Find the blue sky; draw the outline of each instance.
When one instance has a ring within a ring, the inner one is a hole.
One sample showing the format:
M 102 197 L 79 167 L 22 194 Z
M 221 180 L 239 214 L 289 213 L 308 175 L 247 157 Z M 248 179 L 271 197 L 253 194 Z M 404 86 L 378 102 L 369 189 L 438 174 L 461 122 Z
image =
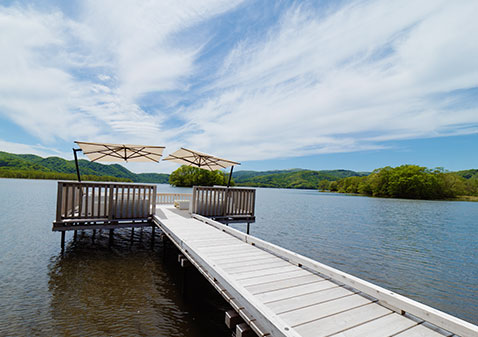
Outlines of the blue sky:
M 18 153 L 32 153 L 70 158 L 74 140 L 166 146 L 166 155 L 182 146 L 242 162 L 240 169 L 266 170 L 291 168 L 372 170 L 379 167 L 409 163 L 455 170 L 478 167 L 478 45 L 474 36 L 478 36 L 478 1 L 462 1 L 279 1 L 216 0 L 196 1 L 53 1 L 2 1 L 0 10 L 0 150 Z M 177 166 L 165 162 L 160 164 L 126 164 L 136 172 L 169 172 Z

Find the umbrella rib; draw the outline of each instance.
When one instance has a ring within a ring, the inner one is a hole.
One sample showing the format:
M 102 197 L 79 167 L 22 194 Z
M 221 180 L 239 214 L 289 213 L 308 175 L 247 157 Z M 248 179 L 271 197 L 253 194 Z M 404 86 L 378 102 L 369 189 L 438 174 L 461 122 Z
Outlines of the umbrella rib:
M 126 157 L 126 149 L 127 149 L 134 153 L 132 154 L 127 158 L 130 159 L 128 158 L 133 158 L 134 154 L 139 154 L 137 155 L 142 156 L 141 150 L 142 151 L 145 147 L 140 148 L 142 149 L 131 148 L 133 147 L 126 147 L 125 145 L 125 159 Z
M 113 153 L 117 154 L 118 158 L 120 158 L 126 160 L 126 156 L 124 157 L 122 157 L 119 153 L 122 149 L 122 147 L 111 148 L 111 147 L 105 144 L 104 147 L 111 151 L 111 152 L 110 156 L 111 154 L 113 157 Z M 126 153 L 126 148 L 125 150 L 125 155 Z

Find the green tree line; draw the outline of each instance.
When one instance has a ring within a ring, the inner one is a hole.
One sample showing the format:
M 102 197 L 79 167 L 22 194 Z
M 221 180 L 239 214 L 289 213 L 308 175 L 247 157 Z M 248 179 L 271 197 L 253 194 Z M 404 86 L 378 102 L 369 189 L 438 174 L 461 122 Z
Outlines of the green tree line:
M 395 168 L 390 167 L 386 167 L 374 170 L 370 175 L 362 177 L 349 177 L 334 181 L 328 181 L 324 180 L 320 181 L 318 186 L 320 190 L 327 190 L 342 193 L 354 193 L 371 196 L 384 197 L 437 200 L 444 199 L 452 199 L 461 196 L 478 196 L 478 177 L 472 176 L 468 179 L 455 172 L 447 172 L 441 168 L 431 169 L 415 165 L 403 165 Z
M 210 171 L 202 169 L 195 167 L 187 166 L 183 165 L 171 173 L 169 177 L 169 183 L 174 186 L 181 187 L 204 186 L 223 185 L 227 185 L 228 180 L 229 176 L 226 174 L 218 170 L 214 171 Z M 231 186 L 234 186 L 234 181 L 231 179 Z
M 5 170 L 13 170 L 15 173 L 4 172 L 2 177 L 29 177 L 33 179 L 55 179 L 76 180 L 76 166 L 74 160 L 67 160 L 57 157 L 51 157 L 43 158 L 39 156 L 30 154 L 14 154 L 0 151 L 0 169 Z M 168 183 L 169 174 L 153 173 L 141 173 L 137 174 L 130 171 L 124 167 L 118 164 L 106 165 L 81 159 L 79 161 L 80 172 L 84 181 L 87 176 L 89 180 L 100 181 L 121 181 L 125 182 L 130 181 L 144 183 Z M 39 172 L 46 172 L 50 174 L 42 174 Z
M 70 180 L 77 181 L 77 175 L 68 173 L 49 172 L 28 170 L 14 170 L 10 169 L 0 168 L 0 177 L 5 178 L 33 179 L 40 179 L 63 180 Z M 121 178 L 110 176 L 85 175 L 81 175 L 82 181 L 100 181 L 123 182 L 133 182 L 129 179 L 125 178 Z

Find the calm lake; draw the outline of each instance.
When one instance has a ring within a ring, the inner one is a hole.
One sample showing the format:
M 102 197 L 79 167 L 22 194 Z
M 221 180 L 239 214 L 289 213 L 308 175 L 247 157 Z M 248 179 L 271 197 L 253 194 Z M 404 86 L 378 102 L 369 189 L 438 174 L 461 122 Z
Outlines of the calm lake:
M 170 336 L 231 336 L 223 323 L 225 303 L 194 270 L 185 274 L 176 264 L 173 249 L 164 247 L 157 230 L 153 247 L 150 229 L 116 231 L 113 246 L 109 249 L 107 231 L 93 235 L 90 231 L 80 232 L 77 240 L 73 242 L 71 233 L 67 233 L 67 247 L 64 257 L 60 253 L 60 234 L 51 232 L 56 204 L 56 181 L 0 179 L 0 336 L 101 336 L 105 335 Z M 307 190 L 258 189 L 256 205 L 257 222 L 251 225 L 251 234 L 352 274 L 474 323 L 478 325 L 478 203 L 380 199 L 323 193 Z M 175 189 L 167 185 L 159 185 L 160 192 L 177 190 L 188 193 L 190 189 Z M 233 226 L 244 231 L 246 225 Z

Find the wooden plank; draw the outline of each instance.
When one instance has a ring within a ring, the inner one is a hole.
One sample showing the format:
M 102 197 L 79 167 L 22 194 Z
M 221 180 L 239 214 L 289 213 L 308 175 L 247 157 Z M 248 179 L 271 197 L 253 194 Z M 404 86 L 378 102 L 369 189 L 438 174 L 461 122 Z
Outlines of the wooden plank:
M 232 241 L 236 242 L 238 240 L 237 239 L 230 236 L 219 235 L 221 236 L 214 237 L 212 238 L 208 236 L 204 238 L 200 238 L 194 237 L 189 238 L 188 241 L 190 244 L 195 246 L 198 245 L 211 243 L 220 242 L 227 242 Z
M 66 185 L 66 191 L 65 210 L 64 217 L 66 218 L 70 218 L 71 216 L 71 214 L 69 204 L 71 200 L 71 195 L 70 191 L 71 189 L 69 185 Z
M 227 238 L 221 237 L 223 238 L 218 238 L 207 240 L 197 241 L 187 240 L 190 245 L 196 249 L 204 248 L 221 247 L 226 247 L 231 245 L 232 244 L 236 244 L 239 242 L 237 239 L 231 238 L 225 237 Z
M 151 214 L 149 215 L 153 216 L 156 212 L 156 204 L 155 200 L 154 200 L 157 194 L 157 187 L 156 185 L 152 187 L 153 199 L 154 197 L 151 209 Z
M 414 327 L 398 334 L 393 337 L 444 337 L 444 335 L 440 333 L 434 331 L 422 325 L 418 325 Z M 448 334 L 449 337 L 452 334 Z
M 364 323 L 390 314 L 391 311 L 375 303 L 371 303 L 360 307 L 316 320 L 294 327 L 295 330 L 303 337 L 317 337 L 330 336 L 330 335 Z
M 242 271 L 238 273 L 230 273 L 232 277 L 239 281 L 253 279 L 264 276 L 271 275 L 280 275 L 284 273 L 287 273 L 301 271 L 298 267 L 288 263 L 286 266 L 280 266 L 271 268 L 252 271 L 245 271 L 247 272 Z
M 61 221 L 62 216 L 61 215 L 62 204 L 63 198 L 63 193 L 62 195 L 63 189 L 63 183 L 59 182 L 58 181 L 57 188 L 57 197 L 56 216 L 56 220 L 57 222 Z
M 267 306 L 272 309 L 275 313 L 279 314 L 315 305 L 344 297 L 353 295 L 353 292 L 342 287 L 333 287 L 328 289 L 296 296 L 294 297 L 268 303 Z
M 262 263 L 256 264 L 251 263 L 243 265 L 237 266 L 238 265 L 226 267 L 222 264 L 221 266 L 225 271 L 233 275 L 238 273 L 245 272 L 250 272 L 262 270 L 274 269 L 280 267 L 290 266 L 291 264 L 279 258 L 275 258 L 275 259 L 263 261 L 259 261 Z
M 447 330 L 452 331 L 458 335 L 471 336 L 478 335 L 478 326 L 474 325 L 470 323 L 408 298 L 336 269 L 280 247 L 249 235 L 245 236 L 241 232 L 217 222 L 193 213 L 193 217 L 224 231 L 249 243 L 254 243 L 256 247 L 266 249 L 295 263 L 300 264 L 308 268 L 363 292 L 378 299 L 379 301 L 409 313 Z
M 75 218 L 75 207 L 76 209 L 75 200 L 76 190 L 76 186 L 72 186 L 72 205 L 71 216 L 69 217 L 74 218 Z
M 150 227 L 154 224 L 148 222 L 140 223 L 136 222 L 134 223 L 130 223 L 108 224 L 93 224 L 83 225 L 53 224 L 52 231 L 61 231 L 78 230 L 99 229 L 108 229 L 131 228 L 146 227 Z
M 152 196 L 156 194 L 153 194 L 152 188 L 148 188 L 147 191 L 148 196 L 147 199 L 147 203 L 145 203 L 145 207 L 146 207 L 145 213 L 149 216 L 150 215 L 152 215 L 151 210 L 151 206 L 153 201 L 152 200 Z
M 132 187 L 132 197 L 130 205 L 131 205 L 131 213 L 132 213 L 131 217 L 135 217 L 136 215 L 136 207 L 135 203 L 136 199 L 136 189 L 133 185 Z
M 121 218 L 125 217 L 124 206 L 124 194 L 125 188 L 123 187 L 121 187 L 121 194 L 120 211 L 120 218 Z
M 89 186 L 86 186 L 86 193 L 85 197 L 86 207 L 86 212 L 85 216 L 88 217 L 92 216 L 92 214 L 90 212 L 90 202 L 89 198 L 90 188 Z
M 360 325 L 354 327 L 333 335 L 337 337 L 348 337 L 352 336 L 357 337 L 374 337 L 391 336 L 417 325 L 415 321 L 400 315 L 396 313 L 392 313 L 381 317 Z
M 299 276 L 278 281 L 270 282 L 259 284 L 254 285 L 246 286 L 246 289 L 253 294 L 257 294 L 277 290 L 288 288 L 295 285 L 303 285 L 312 283 L 317 281 L 318 277 L 312 274 L 307 274 Z
M 130 188 L 128 185 L 127 190 L 127 196 L 125 205 L 126 207 L 126 217 L 132 217 L 132 210 L 130 206 L 131 205 L 130 192 Z
M 94 186 L 92 186 L 92 202 L 91 200 L 92 205 L 92 209 L 91 216 L 93 217 L 97 216 L 98 217 L 100 216 L 95 215 L 95 193 L 96 187 Z
M 79 200 L 79 212 L 78 210 L 79 217 L 83 217 L 83 195 L 84 195 L 83 191 L 83 187 L 81 186 L 79 186 L 79 196 L 78 194 Z
M 115 206 L 114 197 L 114 186 L 112 183 L 108 188 L 108 209 L 105 204 L 105 212 L 107 209 L 107 215 L 110 220 L 114 219 L 113 218 Z
M 97 212 L 98 210 L 97 216 L 98 218 L 102 216 L 101 211 L 101 201 L 102 197 L 101 199 L 102 191 L 102 186 L 99 186 L 98 189 L 98 208 Z
M 371 303 L 371 301 L 357 294 L 355 294 L 326 302 L 283 313 L 279 315 L 285 322 L 293 326 L 302 324 L 339 313 L 345 311 Z
M 219 249 L 213 249 L 216 247 L 212 247 L 211 250 L 210 250 L 206 248 L 198 249 L 201 253 L 208 257 L 228 256 L 232 256 L 236 254 L 240 254 L 245 253 L 252 252 L 256 251 L 250 246 L 246 246 L 238 245 L 236 246 L 232 246 L 227 248 L 219 247 Z
M 268 257 L 272 256 L 271 255 L 259 250 L 257 251 L 250 251 L 241 253 L 237 253 L 233 256 L 208 256 L 207 258 L 212 260 L 213 262 L 217 264 L 237 262 L 242 262 L 249 261 L 252 259 L 258 259 Z
M 248 259 L 243 259 L 238 261 L 228 262 L 222 262 L 218 264 L 223 268 L 223 269 L 228 270 L 228 268 L 235 267 L 240 267 L 251 266 L 251 267 L 258 264 L 262 264 L 266 262 L 270 262 L 275 261 L 278 259 L 286 262 L 288 261 L 283 260 L 272 255 L 257 258 L 256 256 L 249 257 Z
M 239 284 L 231 278 L 219 268 L 214 268 L 210 265 L 199 255 L 187 245 L 182 247 L 178 246 L 182 250 L 187 250 L 193 261 L 204 269 L 211 278 L 213 278 L 212 284 L 218 283 L 225 287 L 232 297 L 248 312 L 255 318 L 260 326 L 264 327 L 269 334 L 279 337 L 281 336 L 301 337 L 284 324 L 283 321 L 274 316 L 267 307 L 256 301 L 254 297 L 249 293 Z M 175 243 L 180 242 L 180 240 L 167 226 L 162 223 L 160 218 L 154 217 L 155 220 L 167 236 Z
M 262 284 L 264 283 L 275 282 L 287 279 L 291 279 L 300 276 L 304 276 L 310 274 L 310 273 L 304 270 L 299 269 L 299 270 L 292 271 L 280 274 L 273 275 L 269 275 L 257 277 L 245 279 L 240 281 L 240 284 L 245 287 L 252 285 Z
M 324 279 L 317 279 L 312 283 L 308 283 L 300 285 L 293 285 L 284 289 L 275 290 L 259 293 L 255 296 L 264 303 L 267 304 L 271 302 L 292 298 L 306 294 L 308 294 L 319 291 L 334 288 L 339 286 L 332 282 L 328 281 Z
M 254 249 L 256 249 L 251 246 L 243 243 L 236 239 L 236 243 L 227 245 L 223 245 L 212 247 L 199 247 L 197 250 L 207 255 L 212 254 L 225 252 L 242 251 Z

